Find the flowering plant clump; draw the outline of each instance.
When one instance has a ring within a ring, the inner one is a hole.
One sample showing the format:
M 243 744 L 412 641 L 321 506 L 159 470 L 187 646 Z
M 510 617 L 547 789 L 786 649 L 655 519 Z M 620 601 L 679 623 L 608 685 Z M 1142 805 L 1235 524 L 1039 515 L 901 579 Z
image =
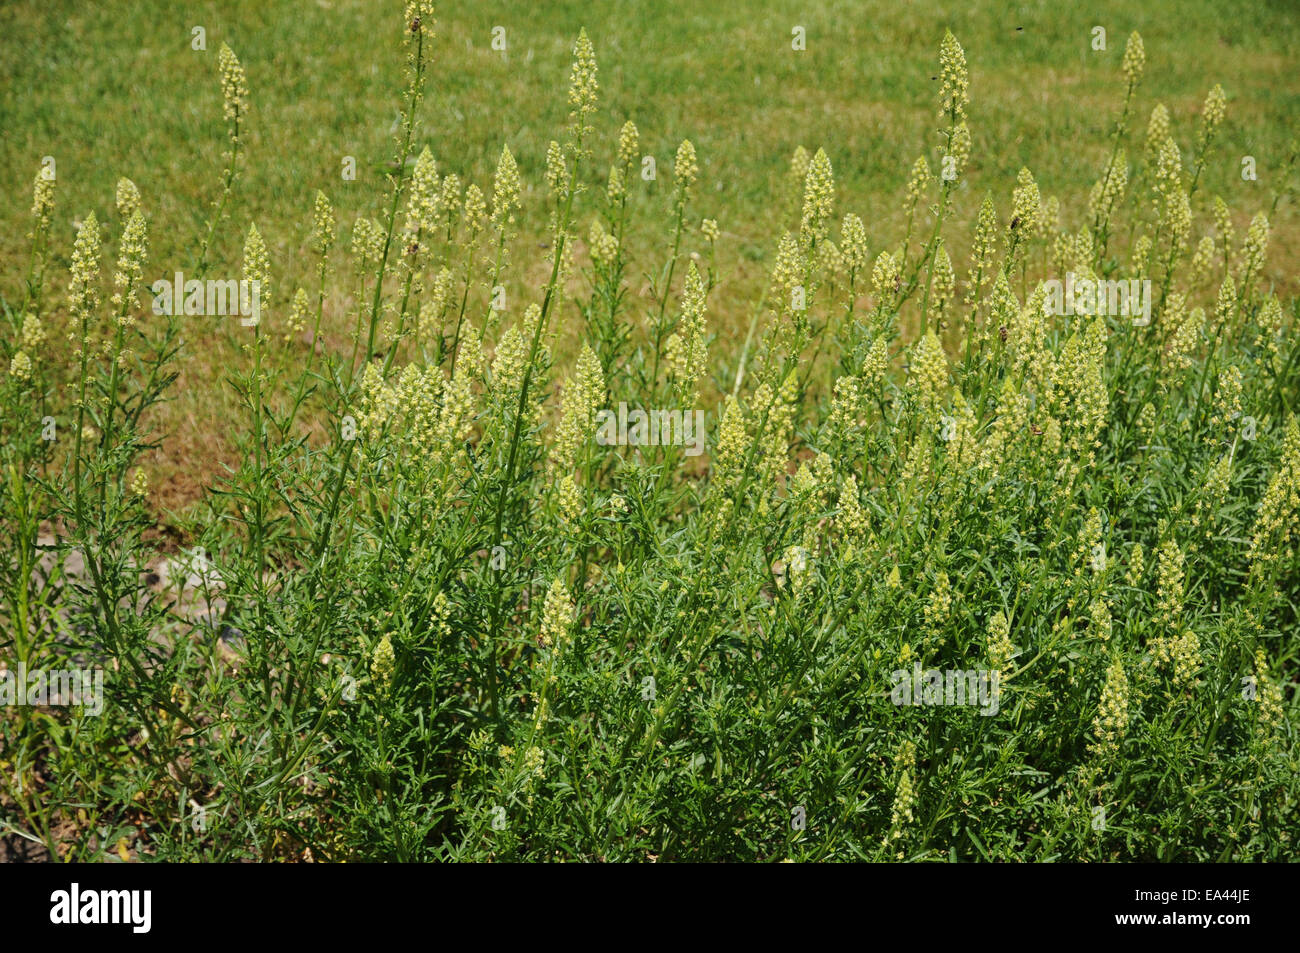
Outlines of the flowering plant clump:
M 174 551 L 155 528 L 162 436 L 149 415 L 174 385 L 185 315 L 148 313 L 150 195 L 123 178 L 107 221 L 80 210 L 71 248 L 51 225 L 60 197 L 52 175 L 34 178 L 30 269 L 5 287 L 0 363 L 0 659 L 7 669 L 103 668 L 105 707 L 0 707 L 0 806 L 7 828 L 64 860 L 133 855 L 173 860 L 696 859 L 1250 860 L 1294 857 L 1299 801 L 1295 684 L 1300 578 L 1300 353 L 1295 304 L 1277 297 L 1264 270 L 1277 203 L 1235 210 L 1197 188 L 1229 106 L 1215 85 L 1191 135 L 1157 105 L 1144 132 L 1130 128 L 1147 57 L 1134 33 L 1115 81 L 1124 103 L 1090 195 L 1048 197 L 1030 168 L 1004 178 L 978 157 L 982 104 L 957 36 L 939 35 L 937 130 L 898 174 L 905 231 L 880 235 L 835 182 L 834 143 L 794 153 L 782 230 L 768 238 L 772 272 L 744 346 L 726 345 L 718 262 L 731 238 L 726 217 L 708 206 L 707 149 L 681 140 L 661 191 L 648 189 L 637 122 L 606 123 L 597 46 L 584 30 L 574 43 L 564 124 L 535 156 L 502 145 L 492 182 L 466 182 L 421 134 L 424 93 L 445 54 L 430 1 L 400 7 L 407 81 L 380 211 L 342 225 L 323 191 L 290 236 L 239 221 L 243 255 L 223 263 L 212 239 L 233 209 L 259 98 L 233 49 L 220 47 L 219 81 L 229 146 L 191 273 L 258 283 L 259 318 L 231 324 L 244 356 L 229 378 L 244 418 L 228 422 L 240 453 Z M 1147 286 L 1144 311 L 1052 306 L 1067 274 L 1090 288 Z M 598 422 L 616 407 L 633 427 L 667 428 L 658 439 L 597 440 Z M 998 693 L 989 705 L 949 704 L 958 672 Z M 542 250 L 519 236 L 530 202 L 549 224 Z M 915 675 L 916 705 L 891 700 L 894 671 Z M 306 288 L 286 277 L 286 256 L 311 261 Z M 958 190 L 977 189 L 978 213 L 962 220 Z M 345 347 L 320 335 L 342 313 Z M 680 430 L 703 419 L 694 445 Z

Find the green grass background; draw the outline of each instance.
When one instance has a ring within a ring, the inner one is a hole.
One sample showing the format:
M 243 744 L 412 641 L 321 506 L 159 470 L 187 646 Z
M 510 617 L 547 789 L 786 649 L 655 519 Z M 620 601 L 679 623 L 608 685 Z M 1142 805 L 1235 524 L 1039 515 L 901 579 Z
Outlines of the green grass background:
M 598 166 L 611 160 L 622 120 L 633 117 L 661 170 L 658 184 L 640 187 L 636 202 L 666 205 L 673 151 L 684 137 L 697 146 L 702 178 L 692 215 L 719 220 L 721 290 L 711 297 L 710 322 L 725 338 L 744 332 L 779 237 L 789 156 L 797 145 L 826 148 L 836 171 L 840 212 L 857 211 L 867 222 L 873 253 L 902 240 L 902 189 L 915 156 L 936 149 L 937 49 L 945 26 L 963 43 L 970 69 L 972 161 L 957 200 L 958 219 L 970 217 L 985 192 L 992 192 L 1004 217 L 1017 170 L 1028 165 L 1045 195 L 1061 198 L 1064 225 L 1077 227 L 1124 91 L 1119 65 L 1129 31 L 1141 31 L 1148 56 L 1128 151 L 1140 155 L 1151 106 L 1165 102 L 1187 157 L 1206 90 L 1217 81 L 1227 90 L 1229 108 L 1216 155 L 1197 196 L 1195 238 L 1203 231 L 1212 195 L 1223 194 L 1245 228 L 1251 213 L 1271 203 L 1300 111 L 1293 52 L 1300 44 L 1300 15 L 1293 1 L 1243 5 L 1206 1 L 1100 2 L 1081 9 L 1053 2 L 873 3 L 511 2 L 440 5 L 421 137 L 440 165 L 488 191 L 502 142 L 511 145 L 525 179 L 525 231 L 513 259 L 526 264 L 545 232 L 543 169 L 546 145 L 567 122 L 566 92 L 573 40 L 585 26 L 597 49 L 602 112 L 594 145 Z M 124 174 L 139 184 L 150 220 L 151 252 L 146 281 L 193 264 L 226 149 L 216 50 L 228 41 L 246 68 L 253 106 L 243 175 L 215 249 L 216 270 L 235 272 L 247 222 L 256 221 L 271 248 L 281 303 L 310 269 L 306 252 L 313 194 L 322 188 L 335 204 L 345 238 L 356 215 L 380 216 L 389 184 L 383 172 L 403 85 L 402 3 L 347 0 L 206 3 L 7 0 L 0 8 L 0 166 L 9 172 L 0 196 L 0 292 L 13 301 L 25 273 L 32 179 L 43 156 L 55 156 L 59 176 L 52 279 L 62 291 L 75 223 L 91 210 L 115 227 L 113 184 Z M 215 328 L 199 325 L 186 342 L 181 385 L 170 421 L 173 495 L 183 500 L 221 452 L 210 423 L 227 351 Z M 1293 293 L 1297 245 L 1294 210 L 1285 203 L 1274 220 L 1267 278 Z M 962 223 L 947 229 L 961 274 L 970 230 Z M 1240 157 L 1256 158 L 1259 181 L 1240 180 Z M 507 54 L 489 48 L 493 26 L 506 29 Z M 207 52 L 190 50 L 192 27 L 206 28 Z M 357 180 L 340 178 L 342 156 L 357 157 Z M 806 27 L 807 51 L 791 51 L 793 26 Z M 1107 51 L 1089 47 L 1095 25 L 1107 30 Z M 664 245 L 668 237 L 651 231 L 637 240 Z

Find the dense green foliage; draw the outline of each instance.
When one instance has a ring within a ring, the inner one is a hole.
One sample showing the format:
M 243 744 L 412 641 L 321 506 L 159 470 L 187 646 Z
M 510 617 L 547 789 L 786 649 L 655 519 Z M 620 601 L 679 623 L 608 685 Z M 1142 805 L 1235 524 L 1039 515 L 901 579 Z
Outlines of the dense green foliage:
M 86 215 L 65 272 L 50 221 L 55 179 L 37 178 L 30 268 L 6 286 L 1 438 L 0 651 L 11 669 L 104 668 L 104 708 L 13 705 L 0 712 L 0 822 L 11 844 L 22 838 L 67 859 L 717 859 L 1279 859 L 1291 856 L 1299 793 L 1293 696 L 1300 586 L 1300 373 L 1294 315 L 1262 278 L 1274 200 L 1243 237 L 1198 187 L 1223 114 L 1217 87 L 1182 147 L 1156 113 L 1143 136 L 1134 115 L 1144 62 L 1136 34 L 1122 64 L 1124 97 L 1085 217 L 1065 226 L 1025 169 L 968 219 L 953 210 L 971 153 L 965 55 L 950 33 L 940 47 L 938 134 L 916 144 L 905 235 L 875 236 L 838 193 L 827 153 L 797 153 L 769 285 L 739 348 L 711 348 L 716 229 L 694 206 L 703 182 L 694 146 L 682 142 L 655 203 L 627 200 L 643 184 L 636 128 L 604 129 L 594 55 L 584 32 L 575 46 L 567 122 L 546 154 L 547 247 L 519 240 L 520 174 L 508 149 L 482 188 L 440 174 L 418 131 L 435 34 L 428 1 L 406 9 L 407 86 L 384 213 L 351 226 L 346 267 L 329 199 L 302 213 L 314 280 L 292 295 L 256 226 L 246 228 L 241 278 L 262 281 L 261 323 L 222 318 L 245 356 L 228 381 L 245 417 L 229 423 L 242 462 L 212 486 L 184 556 L 169 558 L 146 509 L 151 463 L 167 445 L 142 422 L 167 395 L 186 317 L 149 309 L 148 198 L 124 181 L 108 228 L 118 265 L 101 277 L 100 223 Z M 682 443 L 614 447 L 596 439 L 600 411 L 620 407 L 705 412 L 705 455 Z M 1046 280 L 1149 280 L 1149 322 L 1127 314 L 1060 314 Z M 895 671 L 997 672 L 996 704 L 895 704 Z M 215 236 L 240 183 L 249 89 L 234 53 L 221 50 L 221 79 L 232 143 L 206 223 Z M 356 330 L 348 350 L 300 346 L 330 300 L 344 302 Z M 225 279 L 203 245 L 192 250 L 194 275 Z

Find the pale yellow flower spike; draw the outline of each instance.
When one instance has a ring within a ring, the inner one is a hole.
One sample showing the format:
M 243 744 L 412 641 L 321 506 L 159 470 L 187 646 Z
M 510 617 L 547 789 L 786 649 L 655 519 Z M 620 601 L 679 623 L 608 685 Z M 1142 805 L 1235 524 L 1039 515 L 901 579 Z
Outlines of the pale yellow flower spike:
M 868 260 L 868 241 L 865 227 L 861 218 L 853 213 L 847 213 L 842 220 L 840 246 L 850 275 L 855 278 L 863 272 Z
M 967 67 L 963 49 L 951 31 L 945 31 L 940 50 L 941 81 L 939 117 L 949 119 L 954 125 L 966 119 L 965 108 L 969 101 Z
M 231 128 L 231 139 L 238 139 L 238 120 L 249 110 L 248 97 L 249 92 L 244 71 L 237 57 L 228 44 L 223 43 L 219 51 L 218 61 L 223 99 L 223 113 Z
M 670 336 L 665 349 L 668 366 L 674 378 L 678 395 L 687 413 L 698 398 L 698 383 L 705 373 L 707 358 L 707 330 L 705 320 L 705 286 L 694 261 L 689 263 L 682 299 L 682 316 L 676 332 Z
M 719 426 L 712 466 L 714 482 L 724 486 L 732 485 L 743 472 L 746 458 L 751 446 L 744 412 L 736 397 L 732 396 L 727 399 Z
M 142 499 L 147 497 L 149 488 L 147 474 L 142 468 L 136 468 L 130 482 L 130 491 L 133 496 Z
M 98 287 L 100 272 L 100 246 L 99 225 L 92 211 L 82 223 L 75 239 L 71 267 L 71 279 L 68 292 L 70 310 L 74 319 L 81 322 L 88 322 L 99 305 Z
M 336 224 L 334 213 L 331 204 L 323 192 L 317 191 L 315 199 L 313 218 L 313 228 L 311 238 L 311 246 L 313 250 L 322 255 L 327 252 L 333 243 Z
M 32 372 L 32 363 L 28 355 L 24 351 L 18 350 L 11 359 L 9 369 L 9 374 L 17 380 L 22 381 L 30 380 Z
M 440 190 L 436 162 L 430 150 L 426 146 L 418 156 L 409 187 L 406 215 L 406 233 L 408 242 L 415 242 L 419 235 L 435 231 L 438 227 Z
M 833 213 L 835 190 L 831 163 L 824 149 L 819 148 L 810 164 L 805 182 L 801 229 L 801 240 L 804 245 L 822 241 L 826 236 L 830 219 Z
M 115 203 L 120 217 L 124 220 L 129 220 L 132 216 L 141 206 L 141 197 L 137 186 L 130 179 L 123 177 L 118 180 L 115 192 Z
M 390 685 L 395 671 L 395 655 L 390 636 L 385 634 L 375 648 L 372 655 L 370 670 L 371 677 L 381 692 L 386 692 Z
M 520 179 L 516 162 L 508 146 L 503 146 L 494 178 L 491 223 L 500 230 L 515 222 L 514 211 L 520 208 Z M 469 215 L 470 200 L 467 194 L 466 207 Z
M 1121 659 L 1116 656 L 1108 668 L 1099 706 L 1093 725 L 1097 741 L 1091 748 L 1094 753 L 1104 757 L 1117 753 L 1120 742 L 1126 733 L 1129 721 L 1129 684 Z
M 33 200 L 32 213 L 35 223 L 33 234 L 29 237 L 48 231 L 55 202 L 55 192 L 56 180 L 49 167 L 42 164 L 36 175 L 33 191 Z
M 603 371 L 598 357 L 588 344 L 584 344 L 577 363 L 573 377 L 563 391 L 561 416 L 552 450 L 551 461 L 554 472 L 567 475 L 576 466 L 579 448 L 591 435 L 595 413 L 606 395 Z
M 1121 66 L 1122 72 L 1130 86 L 1136 86 L 1142 75 L 1146 58 L 1142 39 L 1137 31 L 1133 31 L 1128 39 Z
M 266 245 L 255 224 L 250 224 L 243 251 L 243 276 L 244 280 L 259 282 L 259 294 L 260 308 L 263 316 L 269 307 L 271 298 L 271 282 L 269 256 Z
M 674 177 L 676 193 L 676 199 L 679 209 L 683 206 L 689 197 L 698 177 L 699 170 L 695 149 L 690 140 L 683 140 L 680 144 L 676 153 L 674 165 Z
M 112 299 L 113 306 L 119 311 L 119 321 L 125 327 L 133 327 L 135 320 L 130 311 L 135 302 L 137 289 L 142 281 L 144 263 L 147 257 L 147 227 L 143 215 L 137 207 L 130 215 L 119 248 L 119 255 L 114 280 L 116 290 Z
M 619 140 L 618 155 L 619 164 L 624 167 L 629 167 L 636 160 L 639 149 L 639 136 L 637 127 L 632 120 L 627 120 L 621 128 Z
M 580 33 L 574 48 L 568 101 L 571 108 L 572 127 L 576 145 L 586 140 L 590 127 L 588 120 L 596 108 L 598 87 L 596 63 L 594 49 L 584 29 Z
M 559 576 L 550 585 L 545 598 L 539 635 L 539 644 L 545 648 L 554 647 L 563 648 L 570 639 L 572 625 L 575 619 L 575 609 L 568 588 Z
M 1001 672 L 1005 672 L 1015 652 L 1015 647 L 1010 638 L 1010 623 L 1006 615 L 1002 610 L 997 610 L 989 620 L 986 638 L 986 654 L 991 667 Z

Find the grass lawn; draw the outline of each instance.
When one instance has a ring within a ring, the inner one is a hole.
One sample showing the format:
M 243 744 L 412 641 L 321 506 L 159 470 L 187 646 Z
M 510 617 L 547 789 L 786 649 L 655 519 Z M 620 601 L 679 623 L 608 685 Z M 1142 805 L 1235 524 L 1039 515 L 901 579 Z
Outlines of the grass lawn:
M 634 202 L 667 205 L 673 152 L 684 137 L 697 145 L 702 182 L 691 215 L 718 220 L 720 290 L 711 296 L 710 324 L 728 348 L 744 338 L 770 269 L 779 227 L 792 227 L 787 170 L 795 147 L 826 148 L 835 171 L 840 209 L 862 215 L 874 253 L 903 234 L 903 188 L 914 159 L 937 143 L 935 45 L 947 26 L 961 39 L 970 65 L 972 157 L 951 217 L 970 220 L 986 191 L 1005 209 L 1019 167 L 1031 168 L 1045 196 L 1061 196 L 1063 227 L 1082 224 L 1082 201 L 1106 160 L 1105 140 L 1124 93 L 1118 66 L 1130 30 L 1142 32 L 1149 60 L 1135 108 L 1130 156 L 1140 155 L 1147 114 L 1157 101 L 1168 106 L 1178 143 L 1188 153 L 1205 91 L 1216 80 L 1228 91 L 1228 116 L 1196 202 L 1198 235 L 1216 193 L 1237 210 L 1240 235 L 1254 210 L 1271 204 L 1300 105 L 1292 52 L 1300 41 L 1300 19 L 1278 1 L 1230 10 L 1215 2 L 1098 3 L 1085 14 L 1051 2 L 1023 3 L 1013 15 L 1001 3 L 978 0 L 950 9 L 931 3 L 537 3 L 506 2 L 439 7 L 434 63 L 423 111 L 423 136 L 440 166 L 489 191 L 503 142 L 518 159 L 525 190 L 523 250 L 545 236 L 543 177 L 546 147 L 566 123 L 565 89 L 573 39 L 584 26 L 597 47 L 602 103 L 594 154 L 599 168 L 612 159 L 621 122 L 632 117 L 661 174 L 634 189 Z M 114 184 L 123 175 L 138 183 L 150 218 L 151 254 L 144 281 L 193 266 L 210 204 L 216 196 L 225 143 L 216 58 L 223 40 L 235 48 L 248 74 L 253 110 L 245 135 L 246 163 L 214 250 L 216 272 L 236 274 L 243 232 L 255 221 L 270 245 L 282 314 L 294 286 L 311 283 L 306 251 L 313 195 L 320 188 L 335 205 L 346 236 L 356 216 L 382 217 L 403 78 L 401 59 L 393 53 L 392 4 L 331 1 L 176 5 L 161 0 L 83 4 L 53 0 L 17 0 L 0 7 L 0 166 L 10 171 L 0 197 L 0 291 L 12 302 L 25 272 L 33 174 L 44 156 L 55 156 L 59 187 L 52 277 L 61 293 L 74 226 L 89 211 L 112 223 Z M 234 404 L 223 380 L 237 353 L 230 330 L 200 318 L 184 338 L 179 386 L 156 424 L 168 437 L 158 457 L 156 504 L 165 523 L 198 497 L 202 483 L 234 456 L 221 425 Z M 1285 201 L 1273 221 L 1267 278 L 1293 293 L 1298 242 L 1294 209 Z M 347 299 L 326 301 L 326 344 L 345 348 Z M 668 235 L 651 232 L 632 236 L 633 247 L 666 246 Z M 516 317 L 537 289 L 519 288 L 508 308 Z M 1256 158 L 1258 181 L 1241 180 L 1242 155 Z M 195 25 L 206 29 L 206 53 L 190 49 Z M 1106 51 L 1092 51 L 1092 29 L 1106 27 Z M 793 27 L 805 28 L 806 50 L 791 50 Z M 356 180 L 342 179 L 343 156 L 356 159 Z M 505 29 L 505 53 L 492 49 L 493 28 Z M 647 292 L 643 276 L 630 275 L 633 292 Z M 952 250 L 960 268 L 965 230 Z

